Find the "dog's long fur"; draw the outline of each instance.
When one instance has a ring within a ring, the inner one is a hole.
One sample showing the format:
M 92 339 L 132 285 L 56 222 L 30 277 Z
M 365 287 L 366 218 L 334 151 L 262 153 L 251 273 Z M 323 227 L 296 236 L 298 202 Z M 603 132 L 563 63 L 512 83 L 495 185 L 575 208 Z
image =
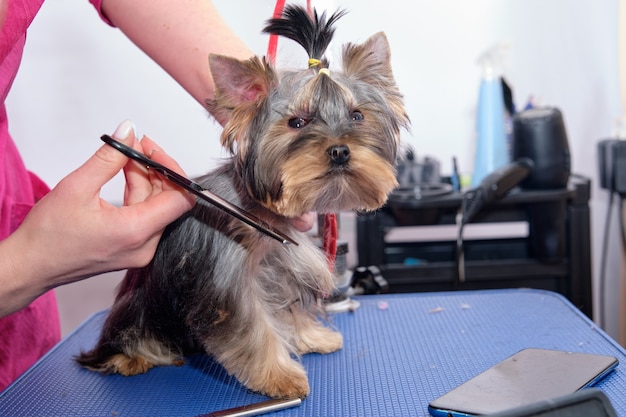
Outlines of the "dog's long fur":
M 154 366 L 180 363 L 186 353 L 203 352 L 211 355 L 248 388 L 273 397 L 305 397 L 310 392 L 305 370 L 293 357 L 310 352 L 330 353 L 342 347 L 342 336 L 317 320 L 324 313 L 321 300 L 333 291 L 333 280 L 325 256 L 307 235 L 294 229 L 289 218 L 311 211 L 372 210 L 381 206 L 396 184 L 394 164 L 399 143 L 399 130 L 409 122 L 391 72 L 389 47 L 384 34 L 378 33 L 359 45 L 344 45 L 341 72 L 318 71 L 329 64 L 324 56 L 311 56 L 319 66 L 304 70 L 278 71 L 263 59 L 254 57 L 246 62 L 212 54 L 210 64 L 216 87 L 216 98 L 206 104 L 218 120 L 227 120 L 221 143 L 233 152 L 233 157 L 221 167 L 197 180 L 201 185 L 259 217 L 263 221 L 295 238 L 299 245 L 283 245 L 218 210 L 199 201 L 196 207 L 166 228 L 153 260 L 144 268 L 127 271 L 96 347 L 76 358 L 82 365 L 101 372 L 131 375 L 144 372 Z M 315 44 L 306 51 L 322 54 L 332 36 L 332 25 L 343 13 L 310 17 L 304 9 L 289 6 L 283 18 L 269 21 L 268 31 Z M 304 30 L 298 22 L 304 19 L 310 23 Z

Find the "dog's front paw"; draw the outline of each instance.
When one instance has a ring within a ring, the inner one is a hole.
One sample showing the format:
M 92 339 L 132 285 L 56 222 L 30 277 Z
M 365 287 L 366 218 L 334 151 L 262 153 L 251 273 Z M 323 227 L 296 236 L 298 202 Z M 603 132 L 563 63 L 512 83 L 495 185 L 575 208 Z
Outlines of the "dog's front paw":
M 342 348 L 343 344 L 343 338 L 341 334 L 321 325 L 315 325 L 302 330 L 295 341 L 297 350 L 299 354 L 314 353 L 320 353 L 324 354 L 334 352 Z
M 307 375 L 301 365 L 291 359 L 292 364 L 283 364 L 267 371 L 262 378 L 255 376 L 245 384 L 248 388 L 273 398 L 284 398 L 288 399 L 295 398 L 303 398 L 307 397 L 310 391 Z

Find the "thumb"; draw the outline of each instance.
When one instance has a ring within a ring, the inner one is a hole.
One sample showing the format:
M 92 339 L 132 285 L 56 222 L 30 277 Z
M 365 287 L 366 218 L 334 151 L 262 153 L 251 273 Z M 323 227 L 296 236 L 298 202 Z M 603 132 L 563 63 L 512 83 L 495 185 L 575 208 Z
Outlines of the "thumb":
M 108 144 L 105 144 L 98 149 L 94 155 L 90 158 L 77 170 L 82 178 L 87 179 L 92 183 L 99 184 L 100 187 L 113 178 L 128 162 L 128 158 L 120 152 Z M 113 134 L 114 138 L 132 147 L 135 141 L 134 124 L 130 121 L 125 119 L 117 128 Z

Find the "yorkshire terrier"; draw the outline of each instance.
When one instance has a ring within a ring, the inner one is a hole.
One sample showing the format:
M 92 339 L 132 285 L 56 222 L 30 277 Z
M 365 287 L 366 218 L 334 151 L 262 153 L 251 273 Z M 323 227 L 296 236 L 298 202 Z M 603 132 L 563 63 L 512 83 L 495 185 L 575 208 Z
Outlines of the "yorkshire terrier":
M 279 71 L 264 58 L 255 57 L 244 61 L 212 54 L 209 63 L 215 86 L 215 99 L 207 102 L 208 109 L 218 120 L 226 122 L 220 142 L 233 154 L 223 166 L 197 179 L 201 185 L 257 216 L 266 223 L 295 237 L 299 245 L 283 245 L 200 200 L 194 208 L 166 228 L 152 262 L 144 268 L 128 270 L 94 349 L 77 356 L 77 362 L 92 370 L 129 376 L 142 373 L 157 365 L 181 364 L 185 355 L 202 352 L 211 356 L 248 388 L 271 397 L 304 398 L 309 394 L 308 378 L 298 356 L 310 352 L 329 353 L 342 348 L 342 335 L 323 324 L 323 298 L 333 292 L 334 280 L 325 255 L 309 235 L 295 229 L 289 219 L 310 212 L 369 211 L 381 207 L 397 184 L 395 166 L 402 128 L 408 128 L 409 120 L 392 73 L 388 40 L 381 31 L 360 44 L 343 45 L 341 71 L 330 70 L 328 60 L 324 55 L 334 33 L 333 25 L 345 12 L 337 11 L 328 18 L 295 6 L 287 6 L 281 18 L 268 20 L 264 32 L 287 37 L 301 44 L 310 56 L 308 69 Z

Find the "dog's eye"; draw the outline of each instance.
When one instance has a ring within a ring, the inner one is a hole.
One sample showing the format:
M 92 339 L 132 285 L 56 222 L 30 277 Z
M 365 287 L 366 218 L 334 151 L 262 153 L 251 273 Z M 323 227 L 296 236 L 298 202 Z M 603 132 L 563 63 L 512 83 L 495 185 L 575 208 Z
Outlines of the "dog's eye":
M 351 115 L 351 120 L 356 121 L 360 121 L 364 120 L 364 118 L 363 114 L 359 111 L 353 111 Z
M 305 119 L 300 117 L 297 117 L 289 119 L 288 123 L 289 127 L 293 128 L 294 129 L 299 129 L 307 125 L 310 121 L 310 119 Z

